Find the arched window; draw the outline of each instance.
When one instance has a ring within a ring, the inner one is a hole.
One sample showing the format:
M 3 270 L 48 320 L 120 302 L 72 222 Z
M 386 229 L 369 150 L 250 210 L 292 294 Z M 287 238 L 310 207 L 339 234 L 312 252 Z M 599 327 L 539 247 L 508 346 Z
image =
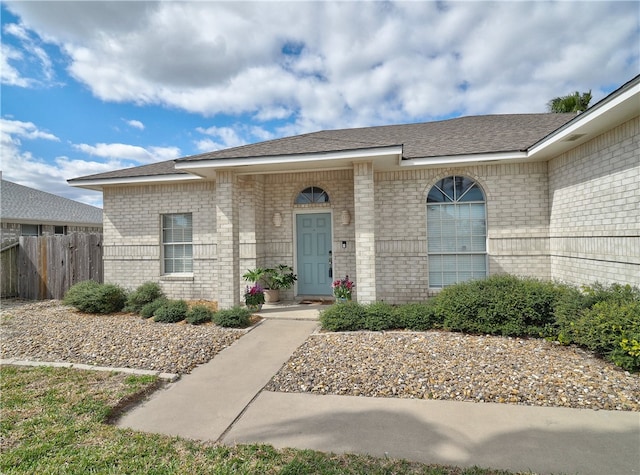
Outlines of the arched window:
M 451 176 L 438 181 L 430 190 L 427 197 L 427 242 L 429 273 L 429 288 L 440 288 L 467 280 L 486 277 L 487 273 L 486 243 L 487 233 L 485 199 L 482 189 L 471 178 L 460 176 Z
M 327 203 L 329 202 L 329 197 L 327 193 L 321 188 L 312 186 L 305 189 L 296 197 L 295 204 Z

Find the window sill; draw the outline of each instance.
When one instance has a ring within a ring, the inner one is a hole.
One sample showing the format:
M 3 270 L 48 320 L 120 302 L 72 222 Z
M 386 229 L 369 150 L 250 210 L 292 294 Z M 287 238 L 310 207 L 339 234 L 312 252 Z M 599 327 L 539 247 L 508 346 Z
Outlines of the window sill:
M 170 282 L 185 281 L 194 281 L 194 277 L 191 273 L 189 274 L 170 274 L 162 275 L 160 278 L 161 281 Z

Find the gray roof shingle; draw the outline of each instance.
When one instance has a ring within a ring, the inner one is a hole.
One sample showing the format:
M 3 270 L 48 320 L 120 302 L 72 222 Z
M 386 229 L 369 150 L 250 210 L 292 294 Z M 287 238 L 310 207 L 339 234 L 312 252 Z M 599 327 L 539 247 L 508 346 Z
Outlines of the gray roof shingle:
M 264 157 L 322 153 L 396 146 L 403 146 L 403 159 L 504 152 L 523 151 L 576 117 L 575 114 L 540 113 L 536 114 L 516 114 L 472 116 L 432 122 L 347 129 L 326 130 L 241 146 L 138 167 L 113 171 L 69 180 L 70 184 L 77 181 L 164 175 L 171 174 L 189 174 L 182 170 L 175 170 L 175 162 L 189 162 L 207 160 L 222 160 L 232 158 Z
M 69 199 L 4 180 L 1 180 L 0 191 L 0 218 L 5 222 L 18 222 L 39 224 L 52 223 L 102 226 L 102 209 Z

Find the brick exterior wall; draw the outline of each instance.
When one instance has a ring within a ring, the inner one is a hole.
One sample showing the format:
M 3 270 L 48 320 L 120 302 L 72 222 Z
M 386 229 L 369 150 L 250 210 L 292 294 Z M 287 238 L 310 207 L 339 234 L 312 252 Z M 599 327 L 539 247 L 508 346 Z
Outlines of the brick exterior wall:
M 105 187 L 103 195 L 104 217 L 103 243 L 104 249 L 104 282 L 116 283 L 132 289 L 147 281 L 160 282 L 162 289 L 170 298 L 201 299 L 213 300 L 217 298 L 216 236 L 215 185 L 211 182 L 175 184 Z M 171 213 L 190 213 L 193 217 L 193 240 L 194 270 L 193 277 L 171 277 L 162 275 L 161 247 L 161 215 Z
M 546 171 L 546 163 L 530 163 L 413 170 L 398 172 L 380 172 L 375 174 L 376 224 L 376 271 L 377 299 L 394 303 L 423 300 L 437 291 L 429 288 L 427 243 L 426 200 L 428 192 L 437 181 L 447 176 L 463 175 L 474 179 L 484 191 L 486 200 L 489 265 L 488 270 L 490 274 L 505 273 L 542 278 L 549 278 L 548 223 L 548 201 Z
M 578 284 L 584 284 L 599 281 L 603 283 L 628 283 L 640 286 L 640 118 L 637 117 L 554 159 L 549 162 L 549 193 L 551 204 L 550 227 L 550 271 L 553 278 Z
M 22 224 L 20 223 L 5 222 L 3 221 L 0 226 L 0 242 L 4 243 L 9 242 L 14 242 L 18 240 L 22 233 Z M 78 233 L 102 233 L 102 227 L 98 226 L 88 226 L 64 225 L 67 229 L 67 234 Z M 54 235 L 56 225 L 39 224 L 41 227 L 41 235 Z
M 241 278 L 248 269 L 286 264 L 296 268 L 295 243 L 295 215 L 307 211 L 328 211 L 332 216 L 334 279 L 348 275 L 356 284 L 354 298 L 362 302 L 381 300 L 396 303 L 423 300 L 438 290 L 429 288 L 427 243 L 426 196 L 433 185 L 445 176 L 462 175 L 476 180 L 486 196 L 488 274 L 508 273 L 546 279 L 553 278 L 580 284 L 597 281 L 640 284 L 640 170 L 639 151 L 640 121 L 636 118 L 548 162 L 514 163 L 395 171 L 376 171 L 371 162 L 354 163 L 354 169 L 245 176 L 219 171 L 217 184 L 207 181 L 176 184 L 104 187 L 104 240 L 105 280 L 133 288 L 148 280 L 159 281 L 169 297 L 218 300 L 222 308 L 240 303 L 246 283 Z M 194 276 L 162 276 L 160 223 L 162 214 L 191 212 L 193 216 Z M 296 195 L 309 186 L 321 187 L 329 194 L 330 203 L 295 204 Z M 283 301 L 295 298 L 296 288 L 280 292 Z M 274 213 L 279 213 L 283 221 L 279 227 L 273 224 Z M 346 225 L 341 222 L 345 210 L 350 218 Z

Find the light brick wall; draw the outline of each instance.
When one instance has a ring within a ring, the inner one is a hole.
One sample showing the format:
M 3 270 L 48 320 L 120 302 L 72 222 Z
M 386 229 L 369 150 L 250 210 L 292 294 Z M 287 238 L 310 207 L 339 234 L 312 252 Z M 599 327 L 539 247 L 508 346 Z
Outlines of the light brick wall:
M 578 284 L 585 284 L 597 281 L 605 283 L 628 283 L 640 286 L 640 118 L 637 117 L 565 153 L 549 162 L 549 194 L 551 202 L 550 227 L 550 268 L 552 278 Z
M 489 274 L 510 273 L 541 278 L 549 278 L 548 219 L 548 185 L 546 177 L 547 163 L 529 163 L 414 170 L 398 172 L 379 172 L 375 174 L 376 224 L 376 273 L 377 299 L 396 303 L 423 300 L 434 292 L 429 290 L 427 245 L 426 198 L 429 190 L 438 180 L 451 175 L 463 175 L 472 178 L 484 189 L 486 200 L 489 264 Z
M 240 303 L 240 279 L 239 256 L 239 230 L 240 226 L 238 221 L 240 204 L 236 202 L 242 195 L 236 188 L 240 186 L 236 184 L 237 179 L 233 172 L 219 170 L 216 174 L 216 231 L 217 253 L 217 273 L 218 277 L 217 298 L 219 308 L 230 308 Z
M 216 227 L 215 202 L 215 187 L 213 182 L 192 182 L 181 184 L 104 187 L 104 234 L 103 241 L 105 282 L 116 283 L 132 289 L 147 281 L 160 282 L 164 292 L 171 298 L 216 300 L 217 269 L 215 265 L 216 255 L 215 233 Z M 170 213 L 193 213 L 193 237 L 194 269 L 193 278 L 162 276 L 161 247 L 161 215 Z
M 354 163 L 355 240 L 356 268 L 358 279 L 357 285 L 358 289 L 357 300 L 362 303 L 370 303 L 376 301 L 376 209 L 373 164 L 369 162 Z
M 348 274 L 352 279 L 356 279 L 355 264 L 355 238 L 353 184 L 353 174 L 351 170 L 292 173 L 264 176 L 262 199 L 263 206 L 262 211 L 263 218 L 258 231 L 258 262 L 267 267 L 273 267 L 279 264 L 291 265 L 297 272 L 294 252 L 294 229 L 295 213 L 307 210 L 325 210 L 332 213 L 334 279 Z M 311 186 L 321 187 L 329 194 L 330 203 L 298 205 L 293 202 L 302 190 Z M 351 220 L 350 225 L 341 225 L 340 218 L 343 210 L 350 212 Z M 273 226 L 273 215 L 276 211 L 282 215 L 282 225 L 278 227 Z M 281 299 L 292 299 L 296 288 L 286 291 L 281 291 Z M 341 249 L 341 241 L 347 241 L 347 249 Z

